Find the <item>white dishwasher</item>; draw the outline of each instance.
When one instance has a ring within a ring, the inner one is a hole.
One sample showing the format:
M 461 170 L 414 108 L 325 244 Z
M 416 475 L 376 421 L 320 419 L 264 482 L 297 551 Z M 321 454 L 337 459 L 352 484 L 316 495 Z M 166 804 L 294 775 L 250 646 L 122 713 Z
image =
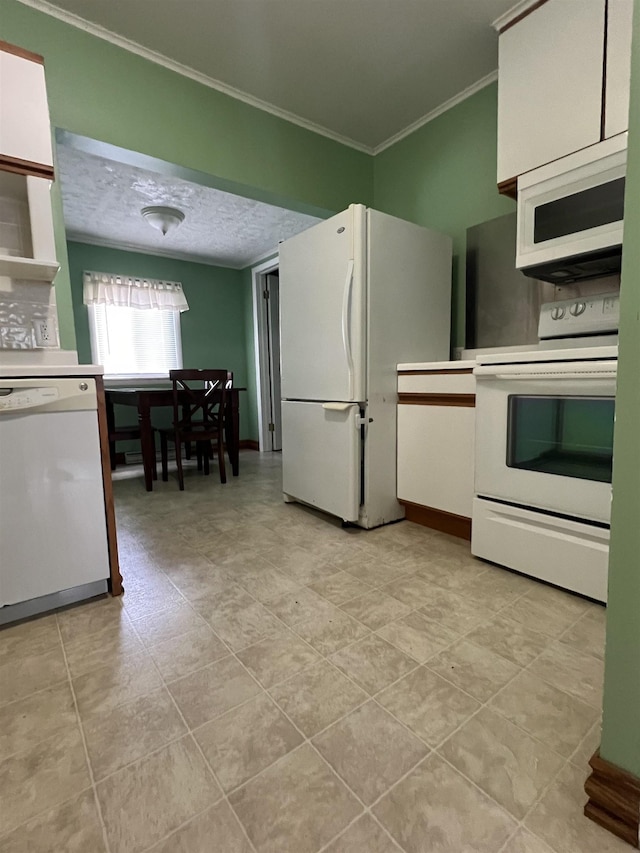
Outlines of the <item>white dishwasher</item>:
M 0 624 L 106 592 L 109 567 L 103 483 L 98 424 L 95 379 L 81 377 L 68 378 L 0 379 Z

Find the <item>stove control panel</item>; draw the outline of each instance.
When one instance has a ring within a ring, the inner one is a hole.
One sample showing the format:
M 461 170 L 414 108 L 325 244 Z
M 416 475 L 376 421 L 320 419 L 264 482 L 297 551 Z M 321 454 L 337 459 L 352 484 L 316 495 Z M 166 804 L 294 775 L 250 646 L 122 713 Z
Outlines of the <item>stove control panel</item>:
M 564 338 L 594 334 L 602 335 L 617 332 L 619 324 L 619 296 L 616 292 L 585 297 L 576 297 L 572 299 L 543 304 L 540 311 L 538 335 L 541 340 L 545 339 Z

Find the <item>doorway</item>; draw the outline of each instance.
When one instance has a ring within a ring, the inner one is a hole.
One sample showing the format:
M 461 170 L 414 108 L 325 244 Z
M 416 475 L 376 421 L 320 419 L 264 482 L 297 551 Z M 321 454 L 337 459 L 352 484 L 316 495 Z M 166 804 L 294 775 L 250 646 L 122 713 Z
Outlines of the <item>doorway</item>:
M 278 451 L 282 450 L 281 427 L 280 353 L 278 259 L 274 258 L 252 269 L 254 308 L 254 329 L 258 407 L 259 437 L 259 451 Z

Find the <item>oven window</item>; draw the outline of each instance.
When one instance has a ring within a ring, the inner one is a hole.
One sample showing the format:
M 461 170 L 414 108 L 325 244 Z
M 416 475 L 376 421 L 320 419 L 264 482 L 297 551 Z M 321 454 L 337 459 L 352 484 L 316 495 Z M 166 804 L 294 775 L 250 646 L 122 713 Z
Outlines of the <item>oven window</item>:
M 534 217 L 534 244 L 587 230 L 623 220 L 624 203 L 625 177 L 622 177 L 558 199 L 536 207 Z
M 510 395 L 508 402 L 507 466 L 549 474 L 610 483 L 612 478 L 613 438 L 615 398 L 600 397 L 568 396 L 563 397 Z

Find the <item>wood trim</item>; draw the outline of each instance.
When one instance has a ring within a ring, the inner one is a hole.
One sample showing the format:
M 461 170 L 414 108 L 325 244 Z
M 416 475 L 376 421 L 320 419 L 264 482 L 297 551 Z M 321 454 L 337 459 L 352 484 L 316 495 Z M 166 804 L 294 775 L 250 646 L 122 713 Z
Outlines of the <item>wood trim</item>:
M 398 403 L 404 405 L 422 405 L 441 406 L 464 407 L 475 407 L 476 394 L 449 393 L 398 392 Z
M 471 518 L 404 500 L 398 499 L 400 504 L 404 506 L 406 519 L 430 528 L 470 541 L 471 537 Z
M 601 758 L 599 748 L 589 761 L 592 771 L 584 786 L 589 799 L 584 808 L 584 814 L 602 827 L 621 838 L 636 848 L 640 847 L 639 836 L 640 808 L 640 779 L 627 771 Z
M 520 14 L 515 17 L 502 27 L 498 31 L 500 35 L 527 17 L 547 2 L 547 0 L 538 0 L 538 1 L 525 10 Z
M 19 46 L 0 40 L 0 51 L 18 56 L 25 59 L 44 65 L 44 57 Z
M 509 179 L 499 182 L 497 186 L 499 194 L 512 198 L 513 200 L 517 200 L 517 177 Z
M 13 157 L 0 153 L 0 170 L 25 175 L 31 175 L 51 180 L 55 179 L 53 166 L 38 163 Z
M 399 370 L 397 374 L 403 376 L 414 375 L 422 375 L 426 376 L 437 375 L 448 375 L 453 376 L 473 373 L 473 368 L 463 369 L 444 369 L 436 370 L 426 369 L 404 370 Z
M 241 439 L 239 442 L 239 449 L 248 449 L 252 450 L 259 451 L 259 442 L 254 440 L 248 439 Z
M 122 578 L 119 567 L 115 513 L 109 446 L 109 434 L 107 422 L 106 401 L 102 375 L 95 378 L 98 406 L 98 421 L 103 479 L 108 548 L 109 552 L 110 576 L 109 588 L 112 595 L 117 597 L 123 593 Z

